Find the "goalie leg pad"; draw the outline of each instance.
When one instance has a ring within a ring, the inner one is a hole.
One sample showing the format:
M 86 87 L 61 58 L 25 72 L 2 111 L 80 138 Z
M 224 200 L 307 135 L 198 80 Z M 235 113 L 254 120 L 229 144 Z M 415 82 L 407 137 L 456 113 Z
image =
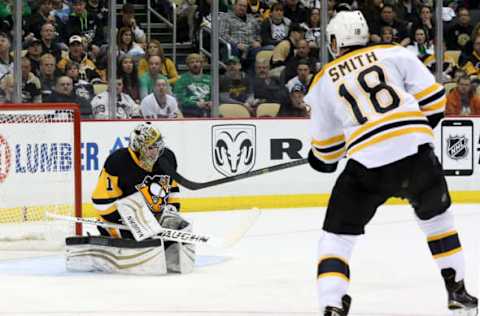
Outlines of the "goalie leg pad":
M 110 237 L 98 236 L 91 236 L 87 237 L 68 237 L 66 240 L 66 270 L 76 272 L 99 272 L 129 274 L 142 275 L 163 275 L 167 273 L 167 268 L 164 244 L 161 239 L 151 239 L 146 241 L 138 242 L 133 240 L 115 239 Z
M 145 203 L 140 192 L 138 192 L 115 202 L 117 203 L 118 211 L 125 225 L 129 227 L 136 241 L 141 241 L 159 234 L 162 229 L 158 221 Z
M 169 272 L 175 272 L 184 274 L 193 272 L 195 261 L 195 245 L 183 243 L 173 242 L 169 245 L 167 244 L 171 242 L 166 242 L 165 245 L 166 250 L 165 251 L 167 270 Z

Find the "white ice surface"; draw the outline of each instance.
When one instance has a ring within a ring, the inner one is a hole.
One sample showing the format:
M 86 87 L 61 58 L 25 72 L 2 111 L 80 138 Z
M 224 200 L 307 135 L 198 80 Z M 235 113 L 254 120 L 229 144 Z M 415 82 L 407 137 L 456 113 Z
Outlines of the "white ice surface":
M 316 249 L 325 210 L 316 209 L 265 210 L 250 231 L 236 246 L 225 251 L 203 248 L 198 249 L 197 267 L 193 274 L 156 277 L 77 273 L 65 272 L 63 258 L 59 253 L 0 252 L 0 315 L 82 315 L 123 316 L 127 315 L 218 316 L 254 316 L 317 315 L 316 280 Z M 351 316 L 447 316 L 446 297 L 439 272 L 430 255 L 423 234 L 416 224 L 410 208 L 406 206 L 387 206 L 381 208 L 367 229 L 367 233 L 357 245 L 351 263 L 351 286 L 349 291 L 353 298 Z M 467 286 L 471 293 L 477 295 L 479 291 L 480 244 L 479 239 L 480 205 L 456 205 L 452 206 L 467 260 Z M 195 222 L 197 230 L 220 235 L 234 226 L 241 213 L 213 212 L 186 215 Z

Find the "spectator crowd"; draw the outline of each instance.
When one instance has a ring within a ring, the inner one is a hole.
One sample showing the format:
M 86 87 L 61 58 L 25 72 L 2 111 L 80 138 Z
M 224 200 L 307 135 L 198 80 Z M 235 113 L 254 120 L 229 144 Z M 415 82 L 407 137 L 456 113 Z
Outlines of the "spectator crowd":
M 221 46 L 220 104 L 233 104 L 244 108 L 249 116 L 256 116 L 258 107 L 263 104 L 278 104 L 274 116 L 309 116 L 309 106 L 303 102 L 303 97 L 321 65 L 319 56 L 323 44 L 320 25 L 321 13 L 319 0 L 220 0 L 219 30 L 221 38 L 230 45 L 230 52 Z M 22 102 L 35 103 L 73 102 L 80 105 L 82 118 L 108 119 L 109 92 L 107 88 L 108 42 L 108 0 L 30 0 L 23 3 L 21 74 L 22 90 Z M 444 23 L 444 63 L 442 80 L 449 90 L 446 114 L 451 115 L 480 115 L 480 97 L 476 94 L 480 79 L 480 27 L 478 1 L 466 0 L 443 0 L 442 21 L 437 21 L 433 16 L 433 0 L 328 0 L 328 16 L 333 16 L 337 10 L 357 9 L 363 12 L 369 25 L 371 43 L 401 45 L 416 55 L 434 72 L 436 68 L 434 55 L 435 23 Z M 212 103 L 209 59 L 195 51 L 185 58 L 186 70 L 179 73 L 177 64 L 166 55 L 160 41 L 154 38 L 148 41 L 145 32 L 136 20 L 135 7 L 130 2 L 123 5 L 117 19 L 116 56 L 109 56 L 117 59 L 116 102 L 116 118 L 123 119 L 140 117 L 151 118 L 211 117 L 216 113 Z M 180 41 L 199 43 L 199 28 L 211 28 L 210 8 L 212 0 L 152 0 L 157 11 L 169 20 L 176 11 Z M 14 87 L 12 38 L 14 0 L 0 0 L 0 103 L 12 103 Z M 176 2 L 177 10 L 172 10 L 172 1 Z

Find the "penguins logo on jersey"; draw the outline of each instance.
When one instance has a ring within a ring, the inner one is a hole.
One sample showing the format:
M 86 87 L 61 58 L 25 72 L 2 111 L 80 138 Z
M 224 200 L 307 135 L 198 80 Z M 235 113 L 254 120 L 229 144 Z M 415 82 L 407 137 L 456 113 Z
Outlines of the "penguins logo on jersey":
M 212 126 L 212 156 L 215 169 L 224 176 L 230 176 L 250 171 L 254 167 L 256 152 L 256 130 L 255 125 L 247 124 L 227 124 L 225 125 L 216 125 Z
M 464 136 L 460 136 L 454 135 L 456 136 L 451 136 L 447 138 L 447 151 L 448 155 L 451 159 L 458 160 L 462 159 L 466 157 L 468 153 L 468 139 Z
M 142 194 L 144 199 L 151 211 L 156 212 L 161 211 L 161 206 L 165 204 L 168 198 L 170 191 L 170 176 L 166 175 L 156 175 L 154 176 L 146 176 L 142 182 L 134 187 Z

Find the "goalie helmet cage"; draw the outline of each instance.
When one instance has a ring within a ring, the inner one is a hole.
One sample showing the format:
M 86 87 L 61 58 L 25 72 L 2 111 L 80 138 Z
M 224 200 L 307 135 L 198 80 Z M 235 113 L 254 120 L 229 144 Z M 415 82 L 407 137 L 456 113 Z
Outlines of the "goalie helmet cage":
M 0 104 L 0 249 L 17 250 L 51 250 L 63 247 L 66 235 L 82 235 L 82 227 L 79 223 L 61 228 L 62 224 L 46 218 L 45 212 L 81 217 L 82 213 L 81 169 L 80 114 L 79 106 L 75 104 L 52 103 L 34 104 Z

